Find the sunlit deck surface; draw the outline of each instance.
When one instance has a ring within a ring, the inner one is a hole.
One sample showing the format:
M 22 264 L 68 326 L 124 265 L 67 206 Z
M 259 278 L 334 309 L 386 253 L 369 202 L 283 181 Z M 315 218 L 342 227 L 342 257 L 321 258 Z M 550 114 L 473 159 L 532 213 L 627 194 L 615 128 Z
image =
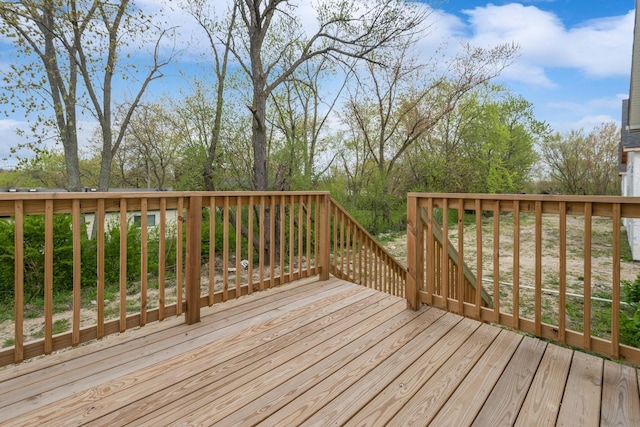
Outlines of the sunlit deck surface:
M 202 311 L 202 322 L 188 327 L 180 317 L 0 371 L 0 425 L 224 425 L 382 425 L 487 426 L 510 425 L 640 425 L 640 402 L 636 369 L 432 308 L 424 307 L 418 312 L 408 310 L 403 299 L 335 279 L 323 283 L 312 278 L 223 303 Z

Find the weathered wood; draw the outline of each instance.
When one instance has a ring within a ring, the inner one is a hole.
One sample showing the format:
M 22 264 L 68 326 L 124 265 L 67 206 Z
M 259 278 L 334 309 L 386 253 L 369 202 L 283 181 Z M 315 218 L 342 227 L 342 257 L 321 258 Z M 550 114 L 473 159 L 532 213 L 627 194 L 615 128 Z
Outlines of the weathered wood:
M 457 427 L 471 424 L 503 372 L 509 361 L 521 342 L 522 336 L 509 331 L 503 330 L 465 378 L 437 415 L 430 423 L 435 426 L 446 426 Z
M 555 426 L 570 367 L 573 351 L 556 345 L 548 345 L 517 419 L 516 426 Z
M 579 352 L 575 352 L 573 356 L 571 367 L 567 381 L 557 421 L 557 426 L 573 426 L 577 425 L 586 427 L 599 425 L 600 415 L 601 398 L 603 367 L 603 360 L 594 356 Z
M 200 304 L 201 258 L 202 203 L 202 197 L 194 196 L 189 199 L 187 227 L 186 276 L 186 303 L 185 322 L 190 325 L 200 321 Z
M 605 427 L 610 426 L 636 426 L 640 425 L 640 400 L 636 370 L 634 368 L 609 361 L 604 361 L 604 369 L 602 395 L 602 408 L 601 412 L 600 425 Z
M 472 425 L 477 426 L 490 426 L 513 425 L 524 401 L 546 347 L 546 343 L 530 337 L 525 337 L 488 398 Z

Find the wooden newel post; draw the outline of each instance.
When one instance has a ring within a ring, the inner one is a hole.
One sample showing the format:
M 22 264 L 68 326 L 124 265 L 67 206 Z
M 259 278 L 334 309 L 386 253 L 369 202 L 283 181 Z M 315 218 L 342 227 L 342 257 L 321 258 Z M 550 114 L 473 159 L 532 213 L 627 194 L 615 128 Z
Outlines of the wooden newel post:
M 423 252 L 424 248 L 423 241 L 423 225 L 419 214 L 418 197 L 414 195 L 409 195 L 407 206 L 407 264 L 408 268 L 406 284 L 406 290 L 407 306 L 412 309 L 416 310 L 420 307 L 419 298 L 419 289 L 422 283 L 423 273 Z
M 202 196 L 191 196 L 189 200 L 187 219 L 187 227 L 186 260 L 185 264 L 186 272 L 186 300 L 185 323 L 189 324 L 193 324 L 200 321 L 200 303 L 201 257 L 201 241 L 202 219 Z
M 330 195 L 326 194 L 321 200 L 320 211 L 320 225 L 319 229 L 320 247 L 320 255 L 319 260 L 321 269 L 320 276 L 320 280 L 328 280 L 330 271 L 330 248 L 331 244 L 330 235 L 330 229 L 331 213 L 330 215 L 331 202 Z

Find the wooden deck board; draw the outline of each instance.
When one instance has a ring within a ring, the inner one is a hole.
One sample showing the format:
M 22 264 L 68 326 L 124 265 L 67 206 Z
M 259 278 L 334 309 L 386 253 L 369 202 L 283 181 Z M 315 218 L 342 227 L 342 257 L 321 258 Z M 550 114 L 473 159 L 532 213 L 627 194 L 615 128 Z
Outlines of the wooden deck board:
M 430 424 L 434 426 L 449 426 L 453 427 L 470 425 L 475 418 L 494 387 L 521 341 L 522 335 L 504 329 L 469 373 Z
M 517 419 L 516 426 L 554 426 L 556 421 L 572 359 L 572 350 L 549 344 L 547 348 Z M 530 422 L 535 419 L 535 423 Z
M 405 300 L 334 279 L 324 283 L 311 279 L 256 293 L 203 310 L 202 323 L 187 326 L 173 319 L 71 350 L 0 370 L 0 424 L 21 426 L 44 425 L 178 425 L 185 424 L 220 425 L 431 425 L 435 426 L 502 425 L 640 425 L 640 400 L 637 369 L 577 352 L 425 306 L 417 312 L 407 310 Z
M 506 368 L 472 425 L 480 427 L 491 426 L 513 425 L 530 386 L 546 347 L 546 343 L 530 337 L 525 337 Z
M 640 404 L 638 390 L 637 376 L 633 368 L 615 363 L 610 361 L 604 361 L 604 368 L 602 398 L 602 406 L 600 426 L 620 426 L 624 425 L 635 426 L 640 425 Z

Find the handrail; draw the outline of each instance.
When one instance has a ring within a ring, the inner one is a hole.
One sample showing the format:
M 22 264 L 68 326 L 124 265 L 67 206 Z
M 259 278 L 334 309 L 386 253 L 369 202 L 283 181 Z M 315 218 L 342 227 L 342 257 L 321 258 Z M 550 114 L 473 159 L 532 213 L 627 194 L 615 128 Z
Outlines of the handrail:
M 326 276 L 330 268 L 321 260 L 328 260 L 328 243 L 321 251 L 321 225 L 327 221 L 328 192 L 142 192 L 102 193 L 0 193 L 0 220 L 15 235 L 13 248 L 4 248 L 14 260 L 12 283 L 4 286 L 9 292 L 0 295 L 6 302 L 14 300 L 13 335 L 0 340 L 7 347 L 0 350 L 0 366 L 19 362 L 23 360 L 184 313 L 187 324 L 197 322 L 200 308 L 312 275 Z M 29 337 L 25 325 L 29 315 L 25 292 L 36 293 L 35 298 L 43 305 L 40 338 Z M 54 295 L 61 295 L 64 287 L 70 311 L 56 314 L 64 319 L 54 322 Z M 43 273 L 25 269 L 25 248 L 29 253 Z M 34 243 L 33 228 L 42 227 L 43 243 Z M 61 276 L 60 268 L 68 262 L 72 269 Z M 44 287 L 40 290 L 32 287 L 34 276 Z M 94 239 L 89 238 L 94 222 L 97 233 Z M 62 254 L 63 246 L 70 242 L 69 251 Z M 33 244 L 42 245 L 37 251 L 31 250 Z
M 330 266 L 332 274 L 342 279 L 397 296 L 405 297 L 406 279 L 407 272 L 405 267 L 398 263 L 390 253 L 380 244 L 342 207 L 332 199 L 330 211 L 332 231 L 331 258 Z
M 414 309 L 424 302 L 473 318 L 506 326 L 538 336 L 640 365 L 640 349 L 620 343 L 620 297 L 621 267 L 622 218 L 640 218 L 640 197 L 624 197 L 534 195 L 441 194 L 410 193 L 408 197 L 408 258 L 407 299 Z M 471 299 L 462 286 L 468 278 L 462 263 L 453 265 L 444 257 L 436 236 L 440 227 L 462 260 L 475 261 L 475 287 L 489 293 L 493 304 L 488 308 L 478 292 Z M 591 297 L 596 285 L 611 292 L 611 307 L 599 308 Z M 601 277 L 592 274 L 597 255 L 606 257 L 609 272 Z M 568 236 L 568 221 L 580 224 L 581 242 L 573 245 Z M 521 277 L 527 277 L 534 287 L 533 295 L 526 295 L 520 284 Z M 449 220 L 451 212 L 458 212 L 458 226 L 450 230 Z M 543 295 L 542 288 L 558 287 L 558 297 Z M 607 233 L 593 233 L 596 222 L 607 227 Z M 571 294 L 581 292 L 584 297 L 579 304 L 573 303 Z M 579 269 L 567 261 L 581 255 Z M 483 277 L 490 274 L 492 286 L 483 287 Z M 501 286 L 504 280 L 513 283 L 512 291 Z M 606 312 L 606 327 L 598 325 Z

